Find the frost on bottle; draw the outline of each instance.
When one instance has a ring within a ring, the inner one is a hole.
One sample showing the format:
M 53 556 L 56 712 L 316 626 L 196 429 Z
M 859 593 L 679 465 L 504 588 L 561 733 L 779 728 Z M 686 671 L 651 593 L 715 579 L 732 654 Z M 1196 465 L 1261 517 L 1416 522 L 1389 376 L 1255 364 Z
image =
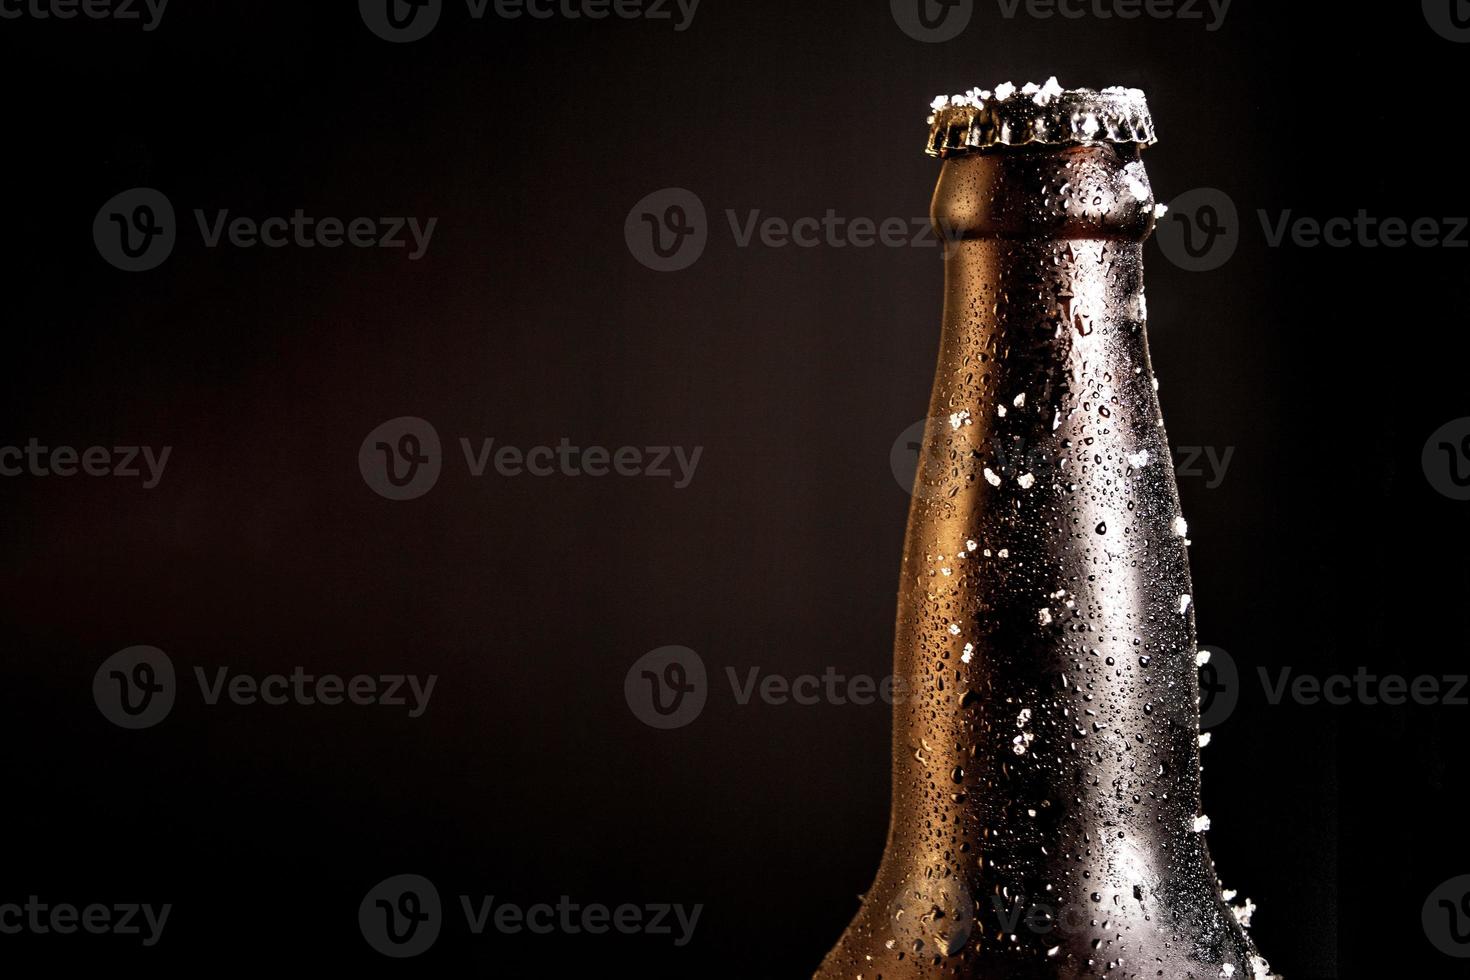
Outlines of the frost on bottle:
M 929 152 L 944 159 L 931 217 L 946 240 L 944 312 L 940 353 L 903 556 L 895 656 L 905 695 L 894 708 L 892 817 L 884 859 L 854 921 L 816 973 L 818 980 L 902 980 L 906 978 L 1258 978 L 1272 975 L 1246 933 L 1250 906 L 1234 907 L 1222 890 L 1206 846 L 1200 802 L 1199 682 L 1187 539 L 1146 341 L 1142 251 L 1157 214 L 1140 151 L 1155 140 L 1143 92 L 1121 89 L 1063 91 L 1053 79 L 1042 87 L 1005 85 L 935 102 Z

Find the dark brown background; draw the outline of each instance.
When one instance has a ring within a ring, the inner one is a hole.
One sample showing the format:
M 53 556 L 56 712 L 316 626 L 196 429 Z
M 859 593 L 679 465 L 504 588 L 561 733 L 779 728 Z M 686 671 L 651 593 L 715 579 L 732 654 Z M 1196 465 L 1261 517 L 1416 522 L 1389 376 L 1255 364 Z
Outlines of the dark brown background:
M 885 674 L 907 497 L 888 470 L 892 441 L 923 413 L 937 344 L 941 266 L 935 249 L 736 248 L 722 214 L 920 216 L 938 170 L 920 151 L 931 96 L 1006 79 L 1146 87 L 1163 140 L 1146 157 L 1161 200 L 1201 185 L 1227 190 L 1246 219 L 1239 253 L 1218 272 L 1186 274 L 1150 246 L 1148 278 L 1155 363 L 1174 445 L 1236 447 L 1224 485 L 1183 478 L 1202 640 L 1229 649 L 1247 675 L 1240 706 L 1205 755 L 1211 843 L 1226 883 L 1258 901 L 1258 941 L 1288 978 L 1370 977 L 1386 962 L 1438 977 L 1460 969 L 1425 942 L 1418 911 L 1433 886 L 1470 868 L 1457 798 L 1466 709 L 1268 706 L 1254 669 L 1463 671 L 1466 507 L 1433 492 L 1418 462 L 1428 433 L 1466 411 L 1464 251 L 1267 248 L 1254 211 L 1413 217 L 1466 213 L 1456 96 L 1470 50 L 1435 36 L 1416 5 L 1313 9 L 1238 0 L 1218 33 L 1196 22 L 1005 19 L 985 1 L 959 40 L 923 45 L 898 30 L 886 3 L 704 1 L 689 32 L 652 22 L 471 22 L 454 2 L 429 40 L 393 47 L 367 33 L 353 4 L 177 3 L 154 34 L 114 23 L 0 21 L 7 109 L 6 364 L 0 443 L 172 445 L 162 486 L 86 478 L 0 480 L 5 857 L 0 900 L 174 902 L 157 949 L 114 938 L 0 936 L 0 964 L 100 962 L 213 972 L 302 964 L 385 971 L 355 925 L 358 900 L 387 874 L 424 873 L 446 894 L 494 894 L 508 901 L 705 903 L 691 946 L 651 937 L 481 937 L 450 927 L 433 951 L 396 972 L 474 968 L 489 976 L 808 977 L 877 868 L 887 817 L 889 719 L 885 707 L 735 706 L 722 669 Z M 205 707 L 189 696 L 154 730 L 125 733 L 103 719 L 90 699 L 91 675 L 109 653 L 138 642 L 162 647 L 179 667 L 439 674 L 427 715 L 368 709 Z M 358 476 L 356 450 L 369 429 L 399 414 L 429 418 L 446 440 L 705 447 L 693 485 L 633 479 L 469 479 L 455 454 L 434 491 L 412 504 L 383 501 Z M 188 223 L 195 206 L 247 214 L 439 216 L 425 260 L 390 251 L 204 250 Z M 185 239 L 162 269 L 128 276 L 100 260 L 89 227 L 103 201 L 136 184 L 161 188 L 181 211 Z M 721 679 L 704 715 L 686 730 L 656 732 L 623 702 L 623 676 L 636 657 L 667 643 L 694 647 Z M 689 271 L 659 275 L 632 259 L 622 235 L 633 202 L 669 185 L 695 190 L 712 214 L 710 247 Z

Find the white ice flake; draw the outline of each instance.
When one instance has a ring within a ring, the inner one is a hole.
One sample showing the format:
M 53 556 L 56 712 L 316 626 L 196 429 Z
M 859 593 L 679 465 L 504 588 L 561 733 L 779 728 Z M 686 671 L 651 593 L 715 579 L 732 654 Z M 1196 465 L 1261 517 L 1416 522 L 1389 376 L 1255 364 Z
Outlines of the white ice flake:
M 1055 76 L 1051 76 L 1032 96 L 1033 101 L 1040 106 L 1045 106 L 1051 103 L 1057 96 L 1062 94 L 1064 90 Z
M 1013 752 L 1018 755 L 1025 755 L 1035 737 L 1033 733 L 1024 731 L 1025 726 L 1029 724 L 1032 716 L 1031 708 L 1023 708 L 1019 713 L 1016 720 L 1016 727 L 1024 730 L 1013 738 L 1012 747 Z

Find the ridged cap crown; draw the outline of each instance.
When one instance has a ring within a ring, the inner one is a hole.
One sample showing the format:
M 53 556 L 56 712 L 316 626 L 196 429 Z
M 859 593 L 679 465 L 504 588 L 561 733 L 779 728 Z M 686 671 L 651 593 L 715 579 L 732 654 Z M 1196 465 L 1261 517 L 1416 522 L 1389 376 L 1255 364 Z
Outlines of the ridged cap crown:
M 1145 95 L 1140 89 L 1113 87 L 1102 89 L 1063 89 L 1053 76 L 1043 86 L 1031 83 L 1019 88 L 1007 81 L 993 90 L 973 89 L 962 95 L 938 97 L 931 106 L 928 155 L 941 157 L 996 148 L 1035 145 L 1063 146 L 1106 142 L 1147 146 L 1157 142 Z

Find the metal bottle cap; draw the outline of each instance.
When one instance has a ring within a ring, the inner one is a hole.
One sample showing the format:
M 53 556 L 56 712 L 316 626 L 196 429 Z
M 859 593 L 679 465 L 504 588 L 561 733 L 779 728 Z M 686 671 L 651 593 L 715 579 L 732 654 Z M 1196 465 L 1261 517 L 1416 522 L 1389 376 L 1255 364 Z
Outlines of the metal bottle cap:
M 1138 89 L 1111 87 L 1098 91 L 1087 89 L 1063 89 L 1053 76 L 1042 86 L 1031 83 L 1019 88 L 1008 82 L 991 90 L 973 89 L 963 95 L 941 96 L 933 102 L 927 154 L 942 157 L 1002 147 L 1034 145 L 1058 146 L 1109 142 L 1147 146 L 1157 141 L 1144 93 Z

